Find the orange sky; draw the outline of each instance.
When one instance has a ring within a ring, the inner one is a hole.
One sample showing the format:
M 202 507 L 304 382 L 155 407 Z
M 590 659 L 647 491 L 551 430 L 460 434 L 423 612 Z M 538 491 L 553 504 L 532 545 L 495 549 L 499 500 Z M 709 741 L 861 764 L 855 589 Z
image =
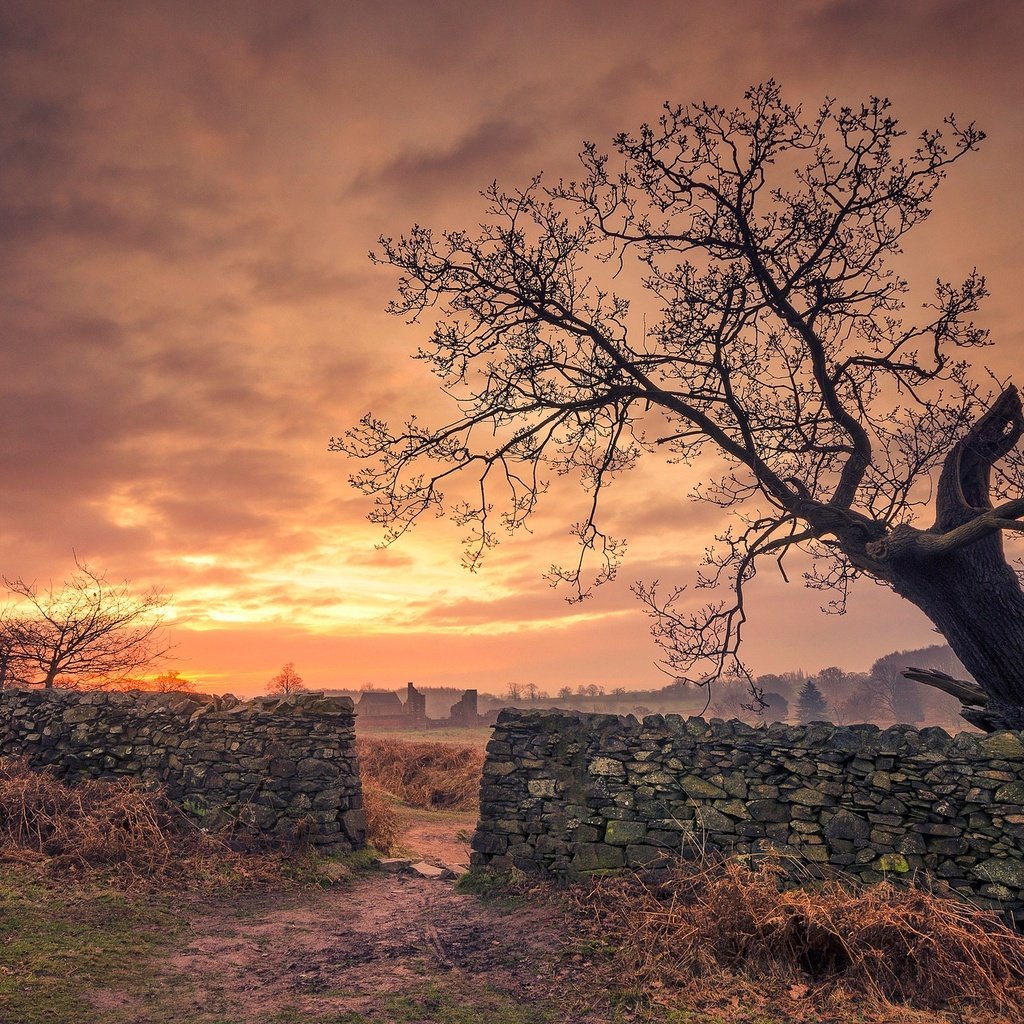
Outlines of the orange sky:
M 407 358 L 422 335 L 382 313 L 395 281 L 365 259 L 378 234 L 397 234 L 415 222 L 438 227 L 474 225 L 482 210 L 477 191 L 495 178 L 512 187 L 535 173 L 572 174 L 582 140 L 600 141 L 656 116 L 664 99 L 738 102 L 745 86 L 772 76 L 782 81 L 788 99 L 816 105 L 826 93 L 848 102 L 883 93 L 914 132 L 954 110 L 990 133 L 981 153 L 958 165 L 901 270 L 923 286 L 980 267 L 994 292 L 983 316 L 998 345 L 985 356 L 1004 372 L 1015 369 L 1023 344 L 1019 319 L 1024 8 L 1015 3 L 841 0 L 536 3 L 120 2 L 7 1 L 0 12 L 0 198 L 2 225 L 0 376 L 0 571 L 42 580 L 67 574 L 73 554 L 117 577 L 164 587 L 174 598 L 175 668 L 216 690 L 255 692 L 287 660 L 313 685 L 457 684 L 499 689 L 508 681 L 661 685 L 644 616 L 627 590 L 633 578 L 687 582 L 716 522 L 708 510 L 685 503 L 686 485 L 653 465 L 611 491 L 612 532 L 627 533 L 631 550 L 619 581 L 583 606 L 570 606 L 540 578 L 547 565 L 572 558 L 572 493 L 553 495 L 530 537 L 507 542 L 477 575 L 459 568 L 459 530 L 442 522 L 425 526 L 392 550 L 377 552 L 365 501 L 345 484 L 352 467 L 326 443 L 368 410 L 391 417 L 443 409 L 425 367 Z M 842 620 L 817 615 L 819 596 L 765 575 L 751 593 L 747 657 L 755 672 L 835 664 L 861 669 L 886 651 L 936 642 L 924 617 L 877 587 L 865 584 Z

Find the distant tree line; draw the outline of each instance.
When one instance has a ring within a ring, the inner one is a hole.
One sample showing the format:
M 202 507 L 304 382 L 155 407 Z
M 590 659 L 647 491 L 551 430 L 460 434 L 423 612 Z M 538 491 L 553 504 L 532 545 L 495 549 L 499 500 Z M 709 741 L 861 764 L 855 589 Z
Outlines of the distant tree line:
M 891 652 L 876 660 L 868 672 L 850 672 L 833 664 L 811 673 L 801 669 L 787 672 L 762 674 L 755 679 L 765 705 L 761 710 L 751 702 L 748 678 L 725 675 L 708 688 L 707 683 L 678 677 L 659 689 L 629 690 L 622 686 L 611 688 L 595 683 L 564 685 L 553 693 L 533 683 L 508 682 L 500 695 L 481 694 L 482 703 L 492 706 L 523 706 L 536 705 L 641 714 L 665 711 L 758 721 L 829 721 L 839 724 L 872 723 L 883 725 L 902 723 L 917 725 L 935 724 L 954 729 L 964 728 L 959 701 L 945 693 L 902 677 L 909 664 L 961 677 L 967 673 L 947 645 L 936 645 L 917 649 Z

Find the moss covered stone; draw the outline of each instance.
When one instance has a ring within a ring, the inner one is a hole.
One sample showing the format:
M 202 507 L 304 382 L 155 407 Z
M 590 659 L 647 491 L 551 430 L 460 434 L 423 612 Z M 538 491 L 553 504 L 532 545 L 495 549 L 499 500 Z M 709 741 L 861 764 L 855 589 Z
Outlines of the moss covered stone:
M 679 780 L 679 785 L 683 792 L 694 799 L 724 799 L 729 796 L 724 789 L 693 774 L 685 776 Z
M 982 753 L 987 757 L 995 759 L 1014 760 L 1024 760 L 1024 742 L 1019 735 L 1009 732 L 1000 732 L 984 738 L 979 743 Z
M 977 876 L 990 882 L 1000 883 L 1016 890 L 1024 889 L 1024 860 L 1015 858 L 991 858 L 977 865 L 974 872 Z
M 894 873 L 903 874 L 909 872 L 911 868 L 907 859 L 904 855 L 897 853 L 887 853 L 879 857 L 875 864 L 877 870 L 887 873 Z
M 605 834 L 605 842 L 610 845 L 621 846 L 642 843 L 646 837 L 648 829 L 646 823 L 635 821 L 613 820 L 608 822 Z

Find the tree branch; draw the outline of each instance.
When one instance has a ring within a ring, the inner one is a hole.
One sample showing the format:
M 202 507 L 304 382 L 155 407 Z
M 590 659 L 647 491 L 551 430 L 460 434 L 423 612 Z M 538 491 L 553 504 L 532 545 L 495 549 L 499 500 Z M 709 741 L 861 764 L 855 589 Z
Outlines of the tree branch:
M 909 667 L 901 674 L 906 678 L 936 688 L 957 698 L 962 704 L 975 707 L 985 707 L 989 701 L 988 695 L 974 682 L 957 679 L 941 671 L 929 669 L 921 669 Z

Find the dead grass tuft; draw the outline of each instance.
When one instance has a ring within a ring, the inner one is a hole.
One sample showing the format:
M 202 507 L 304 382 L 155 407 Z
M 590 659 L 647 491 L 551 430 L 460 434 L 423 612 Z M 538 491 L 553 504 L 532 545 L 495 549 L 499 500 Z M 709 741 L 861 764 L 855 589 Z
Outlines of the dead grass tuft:
M 695 996 L 751 989 L 752 982 L 795 1001 L 805 999 L 825 1010 L 841 1002 L 934 1011 L 968 1007 L 995 1013 L 1024 1004 L 1024 939 L 993 915 L 920 889 L 902 889 L 886 883 L 869 886 L 836 882 L 780 891 L 778 866 L 763 864 L 756 870 L 734 859 L 701 866 L 681 864 L 655 882 L 632 877 L 612 877 L 575 890 L 573 898 L 588 937 L 614 949 L 618 983 L 637 991 L 684 990 L 688 1007 Z
M 444 743 L 407 741 L 381 737 L 361 737 L 356 740 L 363 786 L 377 786 L 412 806 L 429 809 L 473 810 L 477 805 L 485 751 L 477 747 Z
M 396 849 L 401 829 L 398 815 L 394 807 L 393 800 L 381 787 L 363 782 L 362 788 L 363 808 L 366 818 L 366 835 L 367 843 L 383 853 L 392 853 Z
M 164 793 L 127 779 L 115 781 L 87 780 L 74 785 L 66 784 L 47 771 L 31 769 L 23 759 L 0 759 L 0 862 L 21 864 L 49 877 L 96 876 L 126 889 L 176 887 L 186 882 L 192 891 L 212 891 L 229 884 L 233 887 L 261 884 L 280 879 L 281 857 L 275 854 L 246 855 L 233 850 L 225 837 L 201 831 Z

